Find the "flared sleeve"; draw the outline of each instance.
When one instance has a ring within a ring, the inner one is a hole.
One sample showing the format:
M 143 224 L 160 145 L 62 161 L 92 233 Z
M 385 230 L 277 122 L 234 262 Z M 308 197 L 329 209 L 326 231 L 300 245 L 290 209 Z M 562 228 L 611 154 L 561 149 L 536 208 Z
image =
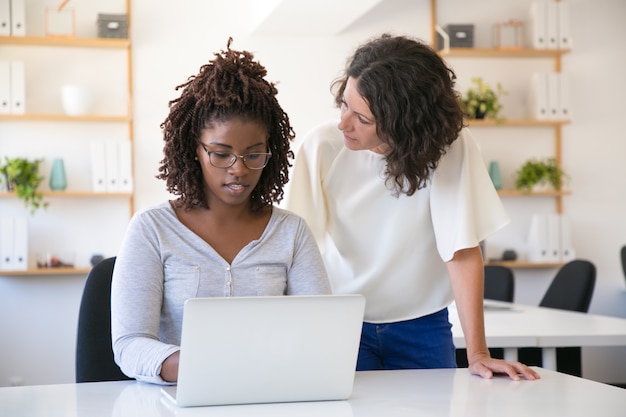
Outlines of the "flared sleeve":
M 438 252 L 445 263 L 450 260 L 458 250 L 477 246 L 484 239 L 509 223 L 509 218 L 488 174 L 486 166 L 479 148 L 469 130 L 465 128 L 440 161 L 432 176 L 431 193 L 431 211 Z

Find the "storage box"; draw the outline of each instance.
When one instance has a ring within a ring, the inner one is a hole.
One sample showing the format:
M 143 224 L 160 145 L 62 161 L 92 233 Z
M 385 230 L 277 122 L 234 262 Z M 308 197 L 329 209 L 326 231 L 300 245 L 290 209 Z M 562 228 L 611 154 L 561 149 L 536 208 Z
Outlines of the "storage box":
M 128 19 L 126 14 L 98 14 L 97 25 L 98 33 L 98 37 L 103 38 L 128 38 Z
M 474 47 L 474 24 L 452 24 L 446 26 L 445 30 L 449 36 L 450 42 L 450 47 L 453 48 L 465 47 L 470 48 Z

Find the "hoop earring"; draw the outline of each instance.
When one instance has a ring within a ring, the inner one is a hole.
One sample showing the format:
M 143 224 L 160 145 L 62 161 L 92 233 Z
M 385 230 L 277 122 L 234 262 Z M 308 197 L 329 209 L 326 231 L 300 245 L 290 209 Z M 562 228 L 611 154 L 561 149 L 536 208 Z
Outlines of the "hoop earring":
M 198 161 L 198 157 L 196 155 L 194 158 L 195 161 Z

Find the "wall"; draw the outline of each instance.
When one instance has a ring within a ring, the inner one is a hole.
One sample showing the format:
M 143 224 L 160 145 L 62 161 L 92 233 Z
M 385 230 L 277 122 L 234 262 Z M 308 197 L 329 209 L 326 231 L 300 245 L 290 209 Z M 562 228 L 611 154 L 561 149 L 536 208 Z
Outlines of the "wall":
M 169 199 L 162 183 L 154 178 L 161 155 L 162 141 L 159 126 L 167 113 L 167 102 L 177 96 L 174 87 L 182 83 L 210 58 L 213 51 L 225 48 L 228 36 L 234 37 L 233 48 L 252 50 L 268 70 L 269 78 L 279 82 L 279 99 L 288 113 L 298 136 L 302 136 L 312 126 L 337 114 L 329 90 L 330 81 L 339 74 L 349 53 L 362 41 L 383 31 L 412 35 L 429 40 L 429 0 L 383 0 L 336 35 L 328 32 L 322 20 L 311 33 L 282 33 L 281 27 L 254 32 L 250 30 L 258 24 L 252 9 L 239 1 L 217 0 L 155 3 L 147 0 L 133 0 L 133 23 L 136 210 Z M 626 207 L 626 166 L 623 162 L 626 146 L 620 127 L 625 108 L 622 97 L 626 91 L 623 68 L 626 63 L 626 50 L 623 46 L 626 30 L 621 21 L 626 14 L 626 4 L 620 0 L 569 0 L 573 8 L 574 51 L 563 58 L 563 70 L 571 76 L 574 120 L 563 132 L 564 167 L 571 176 L 572 195 L 564 198 L 564 210 L 572 219 L 575 246 L 580 257 L 592 260 L 598 268 L 598 280 L 590 311 L 594 313 L 626 317 L 626 293 L 618 256 L 620 246 L 626 242 L 626 223 L 622 220 Z M 9 384 L 12 376 L 20 376 L 25 384 L 59 383 L 72 382 L 76 317 L 83 277 L 25 278 L 0 277 L 0 386 Z M 492 23 L 514 17 L 524 19 L 530 0 L 469 0 L 465 1 L 441 0 L 439 23 L 476 22 L 479 46 L 488 46 L 488 31 Z M 519 154 L 547 153 L 550 134 L 539 130 L 507 132 L 507 139 L 501 131 L 474 129 L 474 134 L 482 145 L 487 159 L 510 160 Z M 459 75 L 459 89 L 463 91 L 474 72 L 485 76 L 486 80 L 501 81 L 513 92 L 523 92 L 525 73 L 551 64 L 525 60 L 510 62 L 487 60 L 468 62 L 450 60 Z M 584 350 L 584 376 L 601 381 L 626 382 L 625 348 L 594 348 Z M 516 271 L 516 301 L 537 305 L 555 270 Z M 496 253 L 506 244 L 522 244 L 524 221 L 490 240 L 490 251 Z M 504 203 L 514 217 L 537 207 L 521 200 L 507 199 Z M 505 103 L 505 115 L 513 116 L 523 111 L 523 100 L 511 93 Z M 116 248 L 121 237 L 119 233 L 107 238 L 107 248 Z M 93 215 L 107 218 L 106 208 L 89 207 Z M 503 165 L 505 185 L 515 167 Z M 553 209 L 553 200 L 537 201 L 542 209 Z

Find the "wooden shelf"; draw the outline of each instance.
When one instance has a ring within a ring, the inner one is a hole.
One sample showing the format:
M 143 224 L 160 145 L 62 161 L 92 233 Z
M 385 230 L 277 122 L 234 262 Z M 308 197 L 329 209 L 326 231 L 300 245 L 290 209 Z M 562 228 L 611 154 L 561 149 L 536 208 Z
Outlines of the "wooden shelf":
M 471 127 L 559 127 L 571 123 L 571 120 L 547 120 L 525 119 L 505 119 L 501 121 L 497 121 L 492 119 L 486 119 L 482 120 L 476 119 L 466 119 L 465 122 Z
M 530 191 L 513 189 L 503 190 L 498 190 L 498 194 L 503 197 L 558 197 L 571 194 L 571 190 L 561 190 L 539 191 Z
M 441 50 L 437 52 L 442 56 L 447 57 L 491 58 L 548 58 L 552 59 L 561 57 L 563 55 L 568 54 L 571 50 L 552 50 L 542 49 L 520 48 L 511 49 L 489 48 L 451 48 L 448 50 Z
M 60 275 L 85 275 L 89 273 L 91 269 L 89 268 L 74 268 L 60 267 L 58 268 L 34 268 L 26 270 L 14 271 L 7 270 L 7 271 L 0 270 L 0 276 L 40 276 L 45 275 L 49 276 Z
M 73 198 L 122 198 L 131 198 L 133 194 L 126 192 L 103 192 L 81 191 L 42 191 L 41 193 L 44 197 Z M 0 192 L 0 198 L 17 198 L 15 192 Z
M 11 46 L 22 46 L 49 47 L 53 46 L 60 47 L 96 48 L 122 49 L 126 49 L 130 47 L 130 43 L 129 39 L 106 38 L 84 38 L 62 37 L 49 37 L 27 36 L 0 36 L 0 45 Z
M 62 114 L 0 114 L 0 120 L 5 121 L 38 121 L 71 122 L 111 122 L 128 123 L 133 119 L 127 115 L 94 115 L 74 116 L 70 116 Z
M 484 265 L 497 266 L 503 266 L 511 268 L 537 269 L 559 268 L 565 264 L 561 262 L 551 263 L 544 263 L 521 261 L 486 261 Z

